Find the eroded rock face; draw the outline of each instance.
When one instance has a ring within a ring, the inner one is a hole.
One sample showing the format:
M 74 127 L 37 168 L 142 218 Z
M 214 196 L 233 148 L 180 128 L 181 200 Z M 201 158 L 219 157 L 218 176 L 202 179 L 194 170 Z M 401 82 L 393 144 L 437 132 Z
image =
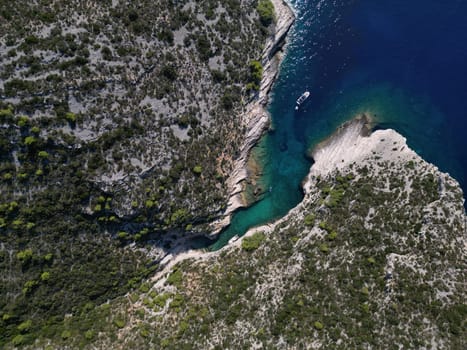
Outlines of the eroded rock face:
M 393 347 L 453 349 L 462 347 L 465 329 L 466 223 L 462 191 L 455 180 L 422 159 L 406 145 L 405 138 L 392 130 L 378 130 L 370 134 L 366 117 L 360 117 L 346 124 L 314 150 L 315 163 L 311 168 L 305 185 L 306 193 L 303 202 L 278 221 L 250 231 L 243 237 L 218 252 L 188 255 L 188 259 L 157 275 L 147 286 L 147 290 L 134 293 L 130 299 L 115 300 L 111 305 L 111 315 L 127 314 L 128 323 L 121 329 L 119 341 L 105 335 L 112 327 L 102 328 L 103 335 L 96 344 L 109 347 L 137 344 L 138 348 L 149 348 L 169 344 L 175 348 L 186 346 L 201 348 L 229 347 L 293 349 L 298 348 L 328 349 L 330 343 L 341 349 Z M 146 330 L 143 336 L 137 332 L 142 329 Z
M 276 17 L 276 21 L 274 29 L 274 35 L 269 38 L 262 53 L 263 73 L 259 91 L 256 99 L 248 104 L 242 118 L 247 129 L 246 135 L 241 147 L 240 155 L 236 160 L 234 164 L 234 168 L 227 181 L 230 197 L 225 211 L 222 218 L 211 225 L 213 230 L 211 236 L 215 236 L 221 229 L 230 223 L 230 218 L 233 212 L 242 207 L 249 205 L 244 195 L 246 181 L 253 175 L 249 173 L 247 164 L 251 150 L 269 127 L 270 123 L 270 119 L 269 114 L 266 108 L 268 101 L 268 96 L 278 72 L 282 56 L 282 54 L 279 50 L 283 47 L 286 41 L 286 36 L 295 19 L 293 12 L 284 0 L 273 0 Z

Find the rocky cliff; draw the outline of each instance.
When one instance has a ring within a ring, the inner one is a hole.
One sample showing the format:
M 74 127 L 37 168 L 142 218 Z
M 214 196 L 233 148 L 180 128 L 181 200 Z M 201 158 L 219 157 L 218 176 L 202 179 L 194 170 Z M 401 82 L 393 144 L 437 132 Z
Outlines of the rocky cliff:
M 268 128 L 270 123 L 270 118 L 266 109 L 268 101 L 268 95 L 279 70 L 282 54 L 280 50 L 285 44 L 287 34 L 294 21 L 295 17 L 293 12 L 287 3 L 283 0 L 273 0 L 276 20 L 274 26 L 274 34 L 268 39 L 262 54 L 263 74 L 258 94 L 253 101 L 246 106 L 246 111 L 242 116 L 244 123 L 247 128 L 246 136 L 242 144 L 239 157 L 236 159 L 233 170 L 229 177 L 227 182 L 230 193 L 228 204 L 222 218 L 211 225 L 213 229 L 212 235 L 216 235 L 218 231 L 230 223 L 231 214 L 237 209 L 249 205 L 245 197 L 245 190 L 246 182 L 250 179 L 252 174 L 247 165 L 251 150 Z

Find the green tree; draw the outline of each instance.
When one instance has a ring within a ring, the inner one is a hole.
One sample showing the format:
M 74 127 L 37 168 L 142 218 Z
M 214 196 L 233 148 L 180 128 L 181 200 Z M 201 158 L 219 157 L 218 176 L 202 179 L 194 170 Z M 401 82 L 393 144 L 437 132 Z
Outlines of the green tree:
M 44 151 L 39 151 L 38 153 L 38 157 L 42 159 L 48 159 L 49 155 L 48 152 Z
M 75 123 L 77 118 L 76 114 L 71 112 L 67 112 L 65 115 L 66 120 L 71 123 Z
M 49 280 L 50 278 L 50 273 L 46 271 L 42 273 L 40 277 L 42 282 L 43 280 L 44 282 Z
M 26 250 L 19 251 L 16 256 L 19 261 L 24 265 L 28 264 L 32 259 L 33 255 L 33 251 L 30 249 L 24 249 Z
M 253 236 L 244 237 L 242 241 L 242 248 L 246 251 L 252 251 L 257 249 L 264 240 L 266 235 L 262 232 L 257 232 L 252 235 Z
M 304 222 L 306 226 L 313 226 L 315 221 L 315 215 L 313 214 L 307 214 L 304 218 Z
M 37 281 L 31 280 L 29 280 L 24 283 L 22 291 L 24 295 L 30 294 L 32 291 L 37 285 L 38 284 Z
M 318 330 L 322 330 L 324 327 L 324 326 L 321 322 L 317 321 L 315 321 L 314 324 L 314 328 Z
M 260 19 L 261 23 L 265 26 L 269 26 L 274 20 L 274 7 L 270 0 L 259 0 L 257 7 L 257 9 Z
M 37 139 L 33 136 L 27 136 L 24 140 L 24 144 L 28 146 L 35 144 L 37 141 Z
M 263 68 L 262 63 L 256 60 L 252 60 L 254 61 L 251 61 L 249 66 L 250 70 L 250 80 L 255 83 L 258 84 L 260 83 L 262 76 L 263 72 Z
M 32 321 L 31 320 L 27 320 L 18 325 L 17 328 L 21 333 L 25 333 L 29 331 L 32 325 Z
M 325 244 L 321 244 L 319 247 L 320 251 L 323 253 L 328 253 L 329 249 L 329 247 Z
M 18 117 L 18 121 L 17 122 L 18 126 L 23 127 L 27 126 L 29 123 L 29 117 L 24 115 Z

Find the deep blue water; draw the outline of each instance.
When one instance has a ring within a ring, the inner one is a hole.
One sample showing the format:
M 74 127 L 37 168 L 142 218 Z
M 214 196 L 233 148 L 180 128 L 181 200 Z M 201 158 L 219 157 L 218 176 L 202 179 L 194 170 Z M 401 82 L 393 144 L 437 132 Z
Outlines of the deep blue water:
M 297 20 L 289 37 L 289 46 L 273 91 L 270 109 L 275 130 L 263 138 L 255 152 L 260 154 L 264 166 L 263 187 L 272 189 L 262 201 L 234 215 L 231 226 L 222 234 L 215 247 L 219 247 L 235 234 L 243 234 L 247 228 L 261 224 L 284 215 L 302 199 L 300 184 L 312 163 L 306 156 L 306 151 L 328 135 L 340 124 L 361 112 L 372 113 L 381 128 L 394 128 L 406 137 L 409 145 L 424 158 L 458 179 L 465 192 L 467 184 L 467 0 L 348 0 L 322 1 L 313 0 L 291 1 L 297 15 Z M 307 88 L 312 94 L 307 104 L 296 114 L 293 109 L 295 100 Z

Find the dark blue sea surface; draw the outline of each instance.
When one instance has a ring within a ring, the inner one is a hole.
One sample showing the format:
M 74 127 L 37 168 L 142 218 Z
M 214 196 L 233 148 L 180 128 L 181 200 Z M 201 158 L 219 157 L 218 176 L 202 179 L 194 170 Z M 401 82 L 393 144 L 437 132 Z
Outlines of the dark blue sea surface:
M 297 15 L 297 20 L 289 36 L 289 44 L 279 77 L 273 90 L 270 108 L 274 130 L 262 139 L 255 151 L 264 165 L 263 187 L 271 189 L 262 200 L 251 207 L 236 213 L 229 228 L 222 233 L 214 248 L 222 247 L 235 234 L 242 235 L 249 228 L 283 216 L 302 199 L 301 184 L 311 165 L 311 160 L 306 157 L 307 150 L 332 133 L 338 125 L 364 111 L 375 117 L 380 128 L 393 128 L 407 138 L 409 146 L 424 158 L 457 179 L 466 192 L 467 184 L 467 0 L 393 0 L 389 1 L 361 0 L 313 0 L 299 1 L 290 1 Z M 311 97 L 299 112 L 294 111 L 295 100 L 306 90 L 311 90 Z

